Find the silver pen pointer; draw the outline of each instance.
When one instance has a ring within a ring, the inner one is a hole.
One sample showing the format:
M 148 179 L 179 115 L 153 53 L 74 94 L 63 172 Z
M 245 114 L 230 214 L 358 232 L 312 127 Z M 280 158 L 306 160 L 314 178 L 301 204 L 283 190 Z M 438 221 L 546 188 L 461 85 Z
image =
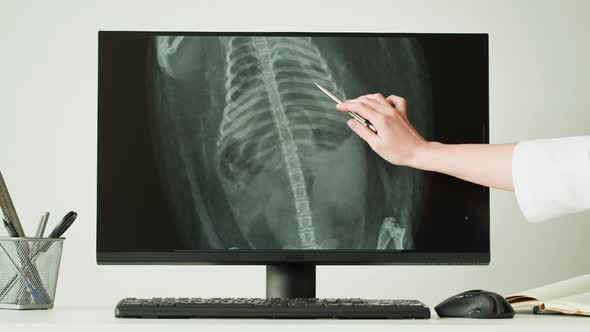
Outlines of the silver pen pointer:
M 347 112 L 350 116 L 366 127 L 367 127 L 375 133 L 377 133 L 376 129 L 370 122 L 354 112 Z M 344 102 L 338 97 L 328 90 L 316 82 L 313 83 L 325 94 L 333 100 L 338 104 L 340 104 Z

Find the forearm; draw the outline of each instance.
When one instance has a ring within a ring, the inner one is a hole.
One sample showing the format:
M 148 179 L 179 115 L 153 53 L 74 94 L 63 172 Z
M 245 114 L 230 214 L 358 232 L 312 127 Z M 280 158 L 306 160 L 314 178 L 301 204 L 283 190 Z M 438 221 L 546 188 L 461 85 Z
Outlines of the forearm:
M 373 132 L 352 119 L 348 123 L 352 130 L 368 143 L 370 147 L 384 159 L 395 165 L 408 166 L 424 170 L 442 173 L 485 186 L 514 191 L 512 176 L 512 157 L 515 145 L 460 144 L 450 145 L 433 142 L 428 142 L 417 132 L 408 119 L 405 99 L 393 95 L 386 98 L 380 94 L 373 94 L 359 97 L 336 106 L 342 112 L 354 112 L 368 120 L 377 128 L 377 133 Z
M 453 176 L 471 182 L 482 185 L 499 189 L 513 191 L 514 187 L 512 177 L 512 157 L 515 144 L 443 144 L 435 142 L 425 143 L 423 148 L 419 149 L 409 166 L 424 170 L 437 172 Z

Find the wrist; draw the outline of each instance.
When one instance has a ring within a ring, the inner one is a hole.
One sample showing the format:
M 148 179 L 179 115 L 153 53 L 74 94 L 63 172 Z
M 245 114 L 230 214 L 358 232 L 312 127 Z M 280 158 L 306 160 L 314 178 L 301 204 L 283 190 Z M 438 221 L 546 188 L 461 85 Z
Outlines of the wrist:
M 435 171 L 436 167 L 435 163 L 437 158 L 435 157 L 437 151 L 445 145 L 438 142 L 429 142 L 427 141 L 422 144 L 416 149 L 413 157 L 408 164 L 410 167 L 422 170 L 429 171 Z

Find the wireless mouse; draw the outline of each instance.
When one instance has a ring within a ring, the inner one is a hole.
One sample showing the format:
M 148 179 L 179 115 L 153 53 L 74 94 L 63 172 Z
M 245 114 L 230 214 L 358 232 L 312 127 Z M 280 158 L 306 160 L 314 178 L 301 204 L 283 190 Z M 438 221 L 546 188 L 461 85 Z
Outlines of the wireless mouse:
M 474 318 L 513 318 L 515 314 L 514 310 L 510 304 L 506 301 L 504 297 L 496 293 L 482 290 L 471 290 L 449 298 L 437 305 L 435 309 L 439 317 Z

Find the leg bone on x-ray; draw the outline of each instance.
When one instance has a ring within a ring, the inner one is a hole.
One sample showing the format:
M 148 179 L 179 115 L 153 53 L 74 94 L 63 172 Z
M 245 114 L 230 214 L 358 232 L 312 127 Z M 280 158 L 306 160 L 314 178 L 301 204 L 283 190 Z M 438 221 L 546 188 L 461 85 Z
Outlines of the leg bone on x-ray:
M 383 223 L 379 231 L 377 249 L 381 250 L 390 248 L 393 249 L 400 250 L 404 249 L 403 246 L 404 237 L 406 232 L 406 229 L 400 226 L 396 219 L 392 217 L 385 217 Z

